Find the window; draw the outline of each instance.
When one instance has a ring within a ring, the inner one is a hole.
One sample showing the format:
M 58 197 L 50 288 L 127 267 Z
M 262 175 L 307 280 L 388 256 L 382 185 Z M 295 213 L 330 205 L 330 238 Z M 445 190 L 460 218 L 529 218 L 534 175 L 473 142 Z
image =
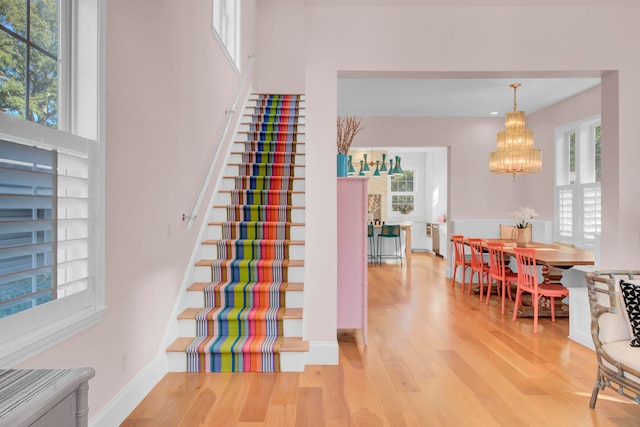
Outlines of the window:
M 56 155 L 55 151 L 44 150 L 0 140 L 0 319 L 55 299 L 57 295 L 55 275 L 56 263 L 54 238 L 56 195 L 54 191 L 57 179 Z
M 54 128 L 58 127 L 60 75 L 59 48 L 60 44 L 59 21 L 59 4 L 57 0 L 6 0 L 0 2 L 0 49 L 3 53 L 0 57 L 0 108 L 3 112 Z
M 240 0 L 212 0 L 212 24 L 214 35 L 223 48 L 230 62 L 236 67 L 236 71 L 240 71 Z
M 0 352 L 0 365 L 10 366 L 93 325 L 101 319 L 104 306 L 103 246 L 104 242 L 104 160 L 103 131 L 104 103 L 100 101 L 104 90 L 104 48 L 106 3 L 102 0 L 65 1 L 45 0 L 0 0 L 0 36 L 3 49 L 0 53 L 0 98 L 4 114 L 0 114 L 0 291 Z M 38 36 L 41 22 L 37 16 L 55 5 L 73 12 L 74 19 L 65 19 L 60 10 L 55 13 L 57 21 L 48 21 L 47 37 L 57 38 L 57 68 L 42 75 L 33 61 L 43 43 Z M 4 51 L 5 46 L 16 46 L 25 45 L 24 65 L 6 66 L 17 58 Z M 50 95 L 48 119 L 44 121 L 44 110 L 28 110 L 39 102 L 41 89 Z M 20 93 L 20 84 L 11 71 L 20 67 L 26 68 L 24 96 L 4 96 L 10 93 Z M 63 32 L 84 43 L 63 47 Z M 5 107 L 5 100 L 11 98 L 16 108 Z M 68 95 L 59 90 L 60 86 L 69 87 Z M 74 106 L 62 101 L 73 98 Z M 57 98 L 53 93 L 53 87 L 59 88 Z M 26 23 L 21 27 L 17 23 L 22 19 Z M 59 66 L 68 61 L 69 67 Z
M 414 191 L 415 187 L 414 180 L 414 170 L 408 169 L 404 169 L 402 175 L 395 175 L 391 176 L 390 181 L 391 205 L 391 212 L 394 212 L 398 214 L 408 214 L 415 210 L 415 195 Z
M 564 126 L 555 130 L 556 148 L 556 172 L 555 203 L 556 215 L 555 240 L 564 243 L 570 243 L 580 247 L 593 247 L 601 231 L 601 126 L 599 117 Z

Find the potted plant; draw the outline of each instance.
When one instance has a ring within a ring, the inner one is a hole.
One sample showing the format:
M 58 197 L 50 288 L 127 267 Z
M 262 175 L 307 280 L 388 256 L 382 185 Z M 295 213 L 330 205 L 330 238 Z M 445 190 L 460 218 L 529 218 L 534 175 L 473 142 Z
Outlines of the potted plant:
M 509 214 L 511 218 L 516 221 L 517 232 L 515 238 L 517 246 L 522 247 L 526 247 L 529 240 L 527 232 L 527 228 L 530 224 L 532 219 L 539 214 L 533 209 L 527 206 L 526 208 L 520 207 L 519 211 L 512 212 Z

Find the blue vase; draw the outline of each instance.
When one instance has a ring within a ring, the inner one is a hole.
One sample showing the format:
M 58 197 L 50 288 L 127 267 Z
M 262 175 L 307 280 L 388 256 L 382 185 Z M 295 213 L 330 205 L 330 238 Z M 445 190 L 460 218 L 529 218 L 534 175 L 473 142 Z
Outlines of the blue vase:
M 337 176 L 340 177 L 347 177 L 348 175 L 348 158 L 347 154 L 338 154 L 337 157 Z

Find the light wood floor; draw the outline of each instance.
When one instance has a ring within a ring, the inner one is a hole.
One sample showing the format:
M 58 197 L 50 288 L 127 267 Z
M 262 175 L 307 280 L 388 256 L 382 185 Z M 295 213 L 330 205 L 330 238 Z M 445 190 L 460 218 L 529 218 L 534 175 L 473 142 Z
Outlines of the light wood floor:
M 601 392 L 595 411 L 587 407 L 596 373 L 595 355 L 592 351 L 568 339 L 568 319 L 559 319 L 555 325 L 548 319 L 541 319 L 538 336 L 531 335 L 532 319 L 512 321 L 509 315 L 501 316 L 495 295 L 488 306 L 479 303 L 477 295 L 462 294 L 458 283 L 454 289 L 445 277 L 444 261 L 429 254 L 413 253 L 411 268 L 392 264 L 369 268 L 369 347 L 363 347 L 360 332 L 340 331 L 340 362 L 339 366 L 308 366 L 304 373 L 254 374 L 204 374 L 168 373 L 131 414 L 122 426 L 404 426 L 640 426 L 640 406 L 608 390 Z

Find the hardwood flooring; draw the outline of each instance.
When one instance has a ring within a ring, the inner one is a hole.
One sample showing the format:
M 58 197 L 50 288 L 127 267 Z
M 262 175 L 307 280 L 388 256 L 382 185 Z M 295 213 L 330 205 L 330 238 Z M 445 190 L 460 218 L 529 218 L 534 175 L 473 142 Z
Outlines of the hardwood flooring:
M 369 268 L 369 347 L 363 347 L 360 331 L 339 331 L 340 363 L 336 366 L 308 366 L 303 373 L 251 374 L 206 374 L 168 373 L 129 416 L 121 426 L 246 426 L 552 426 L 640 426 L 640 406 L 608 390 L 601 391 L 595 410 L 587 407 L 597 371 L 594 351 L 568 339 L 568 319 L 540 319 L 538 335 L 532 335 L 532 319 L 511 320 L 509 315 L 501 315 L 497 296 L 493 296 L 490 305 L 481 304 L 477 295 L 462 294 L 459 283 L 453 289 L 446 278 L 444 261 L 429 254 L 413 253 L 411 267 L 389 264 Z

